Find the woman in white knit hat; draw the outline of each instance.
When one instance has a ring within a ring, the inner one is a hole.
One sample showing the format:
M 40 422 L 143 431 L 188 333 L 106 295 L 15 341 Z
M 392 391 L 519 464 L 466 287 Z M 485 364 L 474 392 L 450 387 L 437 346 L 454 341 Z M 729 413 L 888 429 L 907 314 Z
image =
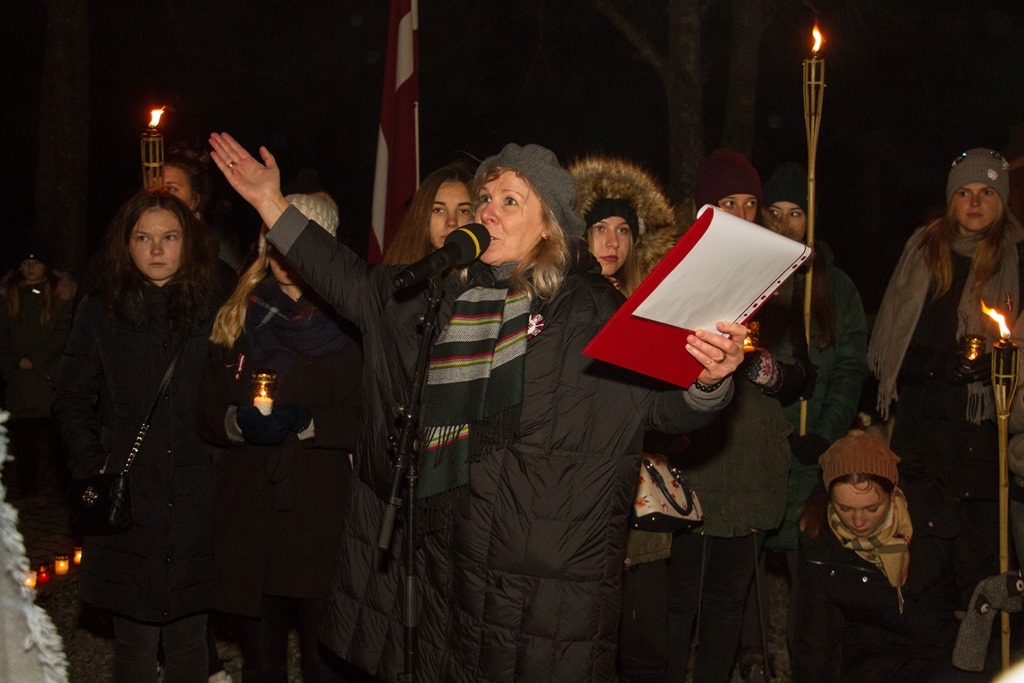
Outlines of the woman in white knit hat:
M 261 236 L 256 260 L 241 276 L 238 286 L 216 315 L 211 334 L 211 351 L 201 382 L 200 436 L 228 451 L 218 466 L 212 518 L 214 549 L 214 607 L 238 617 L 243 681 L 277 681 L 285 679 L 289 626 L 297 624 L 303 680 L 335 680 L 330 653 L 320 647 L 317 630 L 333 567 L 332 559 L 341 547 L 344 511 L 361 406 L 362 351 L 354 327 L 338 317 L 305 283 L 282 255 Z M 333 237 L 338 227 L 338 208 L 326 192 L 287 195 L 287 202 Z M 271 370 L 276 374 L 276 394 L 267 415 L 254 406 L 251 372 Z
M 868 363 L 879 382 L 877 406 L 883 418 L 896 417 L 890 445 L 901 458 L 906 479 L 934 478 L 944 483 L 956 498 L 964 502 L 990 550 L 994 574 L 998 523 L 997 519 L 998 449 L 990 375 L 992 343 L 1001 335 L 998 327 L 982 310 L 982 303 L 999 311 L 1011 328 L 1020 308 L 1022 291 L 1020 253 L 1024 231 L 1008 207 L 1009 165 L 997 151 L 977 147 L 955 157 L 950 168 L 946 188 L 947 208 L 943 216 L 918 229 L 907 242 L 879 308 L 868 349 Z M 964 346 L 968 336 L 980 337 L 983 347 L 974 352 Z

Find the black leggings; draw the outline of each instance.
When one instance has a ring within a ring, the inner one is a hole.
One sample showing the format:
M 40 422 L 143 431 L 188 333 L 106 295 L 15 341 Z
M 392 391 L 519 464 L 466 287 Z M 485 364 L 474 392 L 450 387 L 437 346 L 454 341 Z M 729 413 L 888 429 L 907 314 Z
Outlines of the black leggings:
M 299 637 L 302 680 L 307 683 L 344 680 L 333 663 L 335 656 L 319 643 L 318 628 L 324 601 L 319 599 L 306 599 L 264 595 L 262 599 L 262 616 L 258 618 L 243 618 L 239 620 L 241 652 L 244 660 L 242 672 L 245 683 L 280 683 L 286 679 L 288 636 L 291 624 L 290 616 L 294 618 Z

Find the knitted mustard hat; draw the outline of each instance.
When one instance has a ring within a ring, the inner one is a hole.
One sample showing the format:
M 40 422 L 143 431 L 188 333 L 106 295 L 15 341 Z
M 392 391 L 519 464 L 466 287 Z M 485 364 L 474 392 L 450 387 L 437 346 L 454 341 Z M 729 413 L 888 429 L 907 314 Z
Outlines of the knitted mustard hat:
M 834 442 L 819 459 L 822 470 L 822 478 L 827 491 L 833 481 L 842 476 L 857 473 L 874 474 L 889 480 L 895 485 L 899 480 L 897 465 L 900 459 L 884 442 L 863 432 L 854 431 Z
M 762 187 L 759 174 L 745 155 L 726 148 L 719 148 L 703 159 L 698 166 L 695 190 L 695 205 L 698 209 L 705 204 L 716 206 L 722 198 L 737 194 L 748 194 L 754 196 L 761 204 L 762 194 Z
M 1009 165 L 1005 158 L 996 151 L 985 148 L 975 148 L 962 153 L 954 159 L 948 177 L 946 189 L 947 204 L 951 202 L 954 194 L 958 189 L 972 182 L 982 183 L 995 189 L 1000 196 L 1005 208 L 1009 210 Z
M 510 143 L 505 146 L 499 154 L 483 159 L 475 174 L 476 179 L 484 178 L 493 168 L 501 168 L 516 171 L 528 180 L 551 210 L 562 229 L 570 240 L 584 235 L 585 226 L 582 218 L 576 211 L 577 193 L 575 180 L 559 163 L 555 154 L 546 148 L 535 144 L 523 146 Z

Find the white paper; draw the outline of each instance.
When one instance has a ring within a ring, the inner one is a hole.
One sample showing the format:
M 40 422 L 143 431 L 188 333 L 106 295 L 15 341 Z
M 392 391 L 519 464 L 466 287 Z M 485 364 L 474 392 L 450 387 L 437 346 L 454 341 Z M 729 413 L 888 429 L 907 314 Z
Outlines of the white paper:
M 717 321 L 739 322 L 746 319 L 801 265 L 811 252 L 808 246 L 706 204 L 697 215 L 713 210 L 714 215 L 706 232 L 676 267 L 636 309 L 634 315 L 689 330 L 704 329 L 714 331 Z

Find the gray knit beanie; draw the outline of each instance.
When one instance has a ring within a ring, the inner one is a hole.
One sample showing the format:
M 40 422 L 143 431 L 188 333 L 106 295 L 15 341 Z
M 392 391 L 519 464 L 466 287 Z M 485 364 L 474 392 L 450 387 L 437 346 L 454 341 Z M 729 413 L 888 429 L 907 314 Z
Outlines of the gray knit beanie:
M 1009 165 L 1005 158 L 997 152 L 986 148 L 974 148 L 959 155 L 953 162 L 948 177 L 946 189 L 947 205 L 951 202 L 954 194 L 958 189 L 969 183 L 978 182 L 990 186 L 995 189 L 1001 198 L 1005 209 L 1009 212 Z
M 505 146 L 499 154 L 483 159 L 476 172 L 475 179 L 484 178 L 493 168 L 502 168 L 516 171 L 528 180 L 551 210 L 563 231 L 569 239 L 580 238 L 584 234 L 585 228 L 583 218 L 575 212 L 577 197 L 575 181 L 568 171 L 562 168 L 553 152 L 539 145 L 529 144 L 523 147 L 510 143 Z

